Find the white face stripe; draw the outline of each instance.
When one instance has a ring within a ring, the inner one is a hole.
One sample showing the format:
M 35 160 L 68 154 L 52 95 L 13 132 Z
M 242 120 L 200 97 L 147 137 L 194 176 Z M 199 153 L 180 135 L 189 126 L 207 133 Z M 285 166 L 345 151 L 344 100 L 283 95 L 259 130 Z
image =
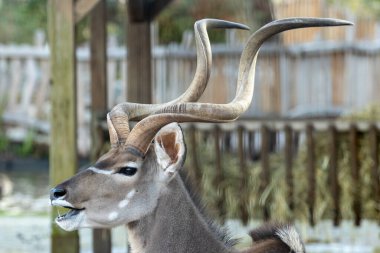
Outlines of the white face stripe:
M 98 174 L 109 175 L 113 174 L 116 172 L 113 170 L 105 170 L 99 169 L 95 167 L 90 167 L 87 169 L 93 172 Z M 141 166 L 141 162 L 137 162 L 129 161 L 130 162 L 126 162 L 123 167 L 128 167 L 139 168 Z
M 54 206 L 62 206 L 74 208 L 74 206 L 70 203 L 65 200 L 57 199 L 56 200 L 52 200 L 51 205 Z
M 92 172 L 100 174 L 109 175 L 113 174 L 115 172 L 112 170 L 104 170 L 98 169 L 94 167 L 89 167 L 88 170 L 92 171 Z
M 125 163 L 123 167 L 128 167 L 139 168 L 141 166 L 141 162 L 137 162 L 129 161 Z
M 108 215 L 108 219 L 111 221 L 112 221 L 118 218 L 119 214 L 118 212 L 112 212 Z
M 118 207 L 121 209 L 127 206 L 129 203 L 132 197 L 135 195 L 136 191 L 137 190 L 133 189 L 129 192 L 128 192 L 125 199 L 119 202 Z

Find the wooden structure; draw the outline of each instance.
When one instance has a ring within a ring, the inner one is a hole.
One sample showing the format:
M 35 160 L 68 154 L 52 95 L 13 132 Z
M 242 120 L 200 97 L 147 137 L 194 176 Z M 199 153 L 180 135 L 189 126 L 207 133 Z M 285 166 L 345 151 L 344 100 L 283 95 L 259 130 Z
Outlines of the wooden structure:
M 89 14 L 91 15 L 90 27 L 91 33 L 91 110 L 92 156 L 93 160 L 100 155 L 102 145 L 105 140 L 99 122 L 104 119 L 107 109 L 107 89 L 106 22 L 106 0 L 48 0 L 48 7 L 49 13 L 48 18 L 51 55 L 51 132 L 50 159 L 51 185 L 55 185 L 76 173 L 77 165 L 77 128 L 76 107 L 77 99 L 85 94 L 76 94 L 76 59 L 75 28 L 76 24 Z M 150 22 L 171 0 L 150 1 L 146 0 L 131 0 L 127 2 L 129 11 L 128 32 L 128 51 L 135 53 L 129 55 L 128 68 L 130 100 L 138 102 L 151 102 L 151 59 Z M 79 242 L 77 233 L 64 233 L 53 225 L 52 230 L 52 243 L 51 252 L 79 252 Z M 111 251 L 110 231 L 95 229 L 93 242 L 94 252 L 106 253 Z M 144 70 L 144 75 L 139 71 Z
M 329 114 L 333 116 L 345 111 L 352 111 L 379 100 L 380 88 L 379 82 L 380 49 L 377 43 L 366 43 L 364 47 L 360 44 L 317 44 L 296 45 L 283 48 L 263 46 L 258 59 L 255 92 L 253 103 L 245 117 L 278 117 Z M 0 47 L 0 93 L 8 97 L 3 108 L 3 122 L 7 124 L 7 136 L 14 141 L 21 142 L 32 131 L 36 141 L 46 143 L 50 129 L 49 118 L 50 88 L 49 84 L 50 74 L 48 70 L 49 62 L 49 54 L 46 48 L 36 47 Z M 196 58 L 195 52 L 190 48 L 172 47 L 156 47 L 153 51 L 153 102 L 163 102 L 171 100 L 183 92 L 190 81 L 195 70 Z M 218 46 L 213 45 L 213 66 L 209 86 L 202 97 L 202 101 L 222 103 L 230 100 L 235 91 L 238 63 L 241 51 L 239 47 Z M 90 92 L 90 58 L 88 49 L 77 49 L 77 102 L 78 152 L 82 155 L 88 155 L 90 146 L 90 110 L 92 98 Z M 127 81 L 125 49 L 112 47 L 108 49 L 107 70 L 108 76 L 106 77 L 107 89 L 102 95 L 107 94 L 107 109 L 118 103 L 126 100 L 126 86 L 124 85 Z M 103 80 L 98 77 L 93 77 L 94 80 Z M 94 72 L 98 75 L 102 72 L 99 70 Z M 94 95 L 100 95 L 97 91 Z
M 376 31 L 377 21 L 375 17 L 359 15 L 355 17 L 347 8 L 343 7 L 338 3 L 331 3 L 331 1 L 325 0 L 280 0 L 278 1 L 273 1 L 273 6 L 274 18 L 277 19 L 300 16 L 309 17 L 331 17 L 350 20 L 355 23 L 355 30 L 334 28 L 315 28 L 305 29 L 301 31 L 291 31 L 280 35 L 282 42 L 286 45 L 324 40 L 335 41 L 343 41 L 362 40 L 366 41 L 375 39 L 376 35 Z
M 380 213 L 377 207 L 380 199 L 380 169 L 379 165 L 380 121 L 316 120 L 249 120 L 218 124 L 183 124 L 186 133 L 190 135 L 188 158 L 185 166 L 192 169 L 188 171 L 197 179 L 210 208 L 216 211 L 220 219 L 237 218 L 244 222 L 250 219 L 291 219 L 306 220 L 313 226 L 322 219 L 332 219 L 334 226 L 339 226 L 343 219 L 352 219 L 355 226 L 359 226 L 363 219 L 380 220 Z M 284 191 L 280 196 L 273 200 L 275 194 L 280 191 Z M 275 187 L 272 182 L 277 174 Z M 347 188 L 347 181 L 351 182 Z M 255 176 L 260 179 L 253 180 Z M 198 176 L 203 172 L 203 177 Z M 301 152 L 303 158 L 299 158 Z M 193 167 L 194 162 L 198 165 Z M 230 166 L 232 162 L 235 166 Z

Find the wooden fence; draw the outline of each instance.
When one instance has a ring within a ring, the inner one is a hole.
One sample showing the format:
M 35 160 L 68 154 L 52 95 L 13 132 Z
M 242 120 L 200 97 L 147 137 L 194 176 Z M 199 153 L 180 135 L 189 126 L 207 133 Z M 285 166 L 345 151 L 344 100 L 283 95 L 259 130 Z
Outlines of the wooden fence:
M 349 20 L 355 23 L 355 29 L 323 28 L 313 28 L 300 31 L 291 31 L 280 35 L 282 43 L 286 45 L 309 42 L 317 40 L 334 41 L 344 41 L 373 40 L 379 37 L 376 29 L 378 21 L 375 16 L 368 13 L 369 12 L 356 13 L 348 7 L 343 5 L 338 0 L 335 4 L 333 1 L 323 0 L 278 0 L 273 2 L 273 10 L 274 18 L 278 19 L 301 16 L 306 17 L 331 17 Z
M 255 121 L 251 120 L 225 124 L 188 124 L 184 126 L 187 134 L 188 154 L 187 162 L 185 166 L 212 208 L 221 218 L 238 218 L 245 222 L 252 218 L 273 219 L 277 220 L 302 219 L 308 220 L 311 225 L 322 219 L 332 219 L 336 227 L 344 219 L 352 219 L 357 226 L 365 219 L 380 220 L 380 169 L 379 164 L 380 130 L 380 122 L 358 122 L 325 120 L 313 121 L 278 120 L 274 121 Z
M 380 56 L 380 47 L 378 43 L 348 44 L 324 42 L 285 47 L 270 45 L 263 47 L 258 59 L 255 92 L 252 105 L 244 117 L 272 116 L 301 116 L 314 114 L 324 116 L 331 114 L 335 115 L 348 110 L 353 110 L 379 100 L 380 88 L 379 80 Z M 24 46 L 0 46 L 0 97 L 3 120 L 14 127 L 8 129 L 8 134 L 13 139 L 22 140 L 29 129 L 34 129 L 35 133 L 41 135 L 37 139 L 46 142 L 49 129 L 48 119 L 50 110 L 49 97 L 49 53 L 47 48 Z M 174 98 L 184 91 L 191 80 L 195 70 L 196 56 L 194 50 L 178 46 L 156 47 L 153 53 L 154 102 L 163 102 Z M 215 45 L 213 49 L 213 67 L 210 83 L 200 101 L 223 103 L 231 100 L 235 93 L 239 57 L 241 53 L 241 47 L 237 46 Z M 87 153 L 89 146 L 89 113 L 90 97 L 89 54 L 88 49 L 82 48 L 77 50 L 78 64 L 78 85 L 77 90 L 79 151 L 83 154 Z M 121 48 L 109 48 L 108 53 L 108 108 L 125 100 L 126 76 L 125 50 Z

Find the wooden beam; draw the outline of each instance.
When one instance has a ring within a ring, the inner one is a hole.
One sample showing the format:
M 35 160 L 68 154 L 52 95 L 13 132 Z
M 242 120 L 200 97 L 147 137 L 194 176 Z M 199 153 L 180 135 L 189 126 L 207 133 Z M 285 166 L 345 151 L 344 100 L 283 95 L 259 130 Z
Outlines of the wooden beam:
M 308 197 L 307 201 L 309 213 L 309 224 L 314 227 L 315 225 L 315 214 L 316 192 L 316 182 L 317 178 L 316 177 L 315 154 L 315 147 L 314 130 L 313 125 L 309 124 L 306 126 L 307 156 L 307 174 L 308 184 L 309 186 L 307 195 Z
M 338 136 L 336 128 L 332 124 L 329 128 L 329 153 L 330 155 L 328 184 L 330 187 L 333 205 L 333 222 L 334 226 L 340 226 L 341 217 L 340 198 L 341 200 L 339 180 L 338 175 L 339 177 L 338 158 Z
M 129 0 L 128 3 L 129 4 L 128 9 L 128 13 L 129 21 L 133 23 L 138 22 L 149 22 L 153 20 L 172 0 L 157 0 L 153 1 L 149 0 Z
M 48 21 L 51 62 L 51 89 L 50 93 L 51 103 L 51 127 L 50 160 L 50 185 L 54 186 L 75 174 L 77 169 L 76 102 L 76 79 L 75 36 L 74 0 L 48 0 Z M 59 228 L 52 221 L 51 236 L 52 240 L 51 247 L 51 252 L 56 253 L 79 252 L 79 239 L 77 231 L 68 233 Z M 53 211 L 52 216 L 56 216 L 57 212 Z
M 294 185 L 293 164 L 293 132 L 292 128 L 288 125 L 286 125 L 284 129 L 285 135 L 285 146 L 284 150 L 285 164 L 285 174 L 287 189 L 287 200 L 288 206 L 291 212 L 292 218 L 294 218 L 294 206 L 295 208 L 294 199 Z
M 354 222 L 355 226 L 360 226 L 361 222 L 362 214 L 361 191 L 362 187 L 360 175 L 360 170 L 359 147 L 359 132 L 357 127 L 354 123 L 350 127 L 349 137 L 350 139 L 350 152 L 351 166 L 352 188 L 353 190 L 351 194 L 353 199 L 352 202 L 352 208 L 354 216 Z
M 99 0 L 90 13 L 90 29 L 91 33 L 90 42 L 91 59 L 90 57 L 91 75 L 91 145 L 91 159 L 94 163 L 102 154 L 102 151 L 106 141 L 101 125 L 101 121 L 105 119 L 107 110 L 107 36 L 106 25 L 107 21 L 106 10 L 106 0 Z M 93 253 L 111 253 L 111 233 L 109 229 L 93 229 Z
M 237 130 L 238 132 L 238 155 L 239 159 L 240 175 L 240 190 L 241 188 L 239 203 L 239 215 L 240 219 L 244 225 L 247 225 L 249 218 L 248 206 L 249 198 L 249 194 L 248 181 L 249 175 L 245 157 L 244 143 L 244 139 L 245 129 L 241 126 L 239 126 Z
M 221 133 L 220 128 L 216 124 L 213 131 L 214 139 L 215 164 L 215 172 L 216 174 L 212 183 L 215 191 L 219 193 L 217 197 L 216 204 L 216 208 L 218 211 L 218 215 L 221 220 L 222 223 L 224 224 L 226 217 L 226 213 L 227 213 L 225 202 L 226 198 L 225 183 L 225 177 L 222 163 L 221 140 Z
M 75 4 L 75 23 L 77 23 L 81 21 L 85 16 L 91 12 L 91 10 L 102 0 L 78 0 Z
M 148 103 L 152 103 L 152 62 L 151 43 L 150 24 L 149 22 L 135 23 L 128 22 L 127 27 L 127 53 L 128 51 L 127 71 L 128 75 L 127 80 L 127 99 L 129 102 Z
M 262 169 L 260 177 L 261 181 L 259 186 L 259 190 L 262 194 L 270 184 L 271 178 L 271 173 L 269 157 L 270 147 L 270 132 L 269 128 L 265 125 L 261 125 L 261 165 Z M 271 200 L 271 196 L 268 196 L 268 199 L 266 199 L 264 204 L 263 205 L 263 218 L 265 221 L 270 220 L 271 216 L 270 205 Z

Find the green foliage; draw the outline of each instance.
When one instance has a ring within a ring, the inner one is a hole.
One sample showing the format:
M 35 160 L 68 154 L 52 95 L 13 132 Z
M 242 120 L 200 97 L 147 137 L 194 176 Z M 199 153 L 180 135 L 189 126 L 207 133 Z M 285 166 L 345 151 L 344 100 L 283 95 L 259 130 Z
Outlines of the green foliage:
M 5 130 L 3 127 L 3 122 L 2 117 L 4 110 L 5 106 L 5 102 L 6 100 L 4 97 L 0 96 L 0 153 L 5 151 L 8 149 L 9 143 L 9 142 L 5 134 Z
M 196 20 L 204 18 L 215 18 L 231 20 L 239 22 L 248 23 L 262 14 L 255 10 L 255 15 L 252 15 L 252 0 L 210 0 L 206 1 L 198 0 L 175 0 L 156 18 L 159 28 L 159 39 L 160 43 L 180 42 L 184 31 L 193 29 L 193 25 Z M 47 35 L 47 0 L 0 0 L 0 43 L 33 43 L 35 30 L 43 30 Z M 118 0 L 107 0 L 107 30 L 109 35 L 115 36 L 120 43 L 125 43 L 125 24 L 127 17 L 126 4 Z M 89 23 L 90 17 L 86 17 L 82 21 L 78 23 L 76 29 L 77 43 L 81 44 L 89 40 L 90 34 Z M 223 31 L 210 31 L 210 39 L 215 42 L 223 42 L 225 38 Z M 269 16 L 264 13 L 263 16 Z
M 16 153 L 20 156 L 25 157 L 29 155 L 33 154 L 34 150 L 35 133 L 31 130 L 29 130 L 27 135 L 26 137 L 21 144 L 16 150 Z
M 160 15 L 157 20 L 159 27 L 159 33 L 160 43 L 166 44 L 172 42 L 180 42 L 182 38 L 182 35 L 185 30 L 192 30 L 194 22 L 199 19 L 206 18 L 216 18 L 221 19 L 234 20 L 234 16 L 238 13 L 239 7 L 238 2 L 242 2 L 242 0 L 237 1 L 223 0 L 210 0 L 206 1 L 198 0 L 174 0 Z M 223 32 L 210 31 L 210 39 L 215 42 L 223 42 L 225 38 Z
M 0 43 L 14 42 L 17 43 L 33 43 L 34 33 L 36 29 L 40 29 L 46 31 L 46 23 L 47 15 L 46 8 L 47 0 L 0 0 Z

